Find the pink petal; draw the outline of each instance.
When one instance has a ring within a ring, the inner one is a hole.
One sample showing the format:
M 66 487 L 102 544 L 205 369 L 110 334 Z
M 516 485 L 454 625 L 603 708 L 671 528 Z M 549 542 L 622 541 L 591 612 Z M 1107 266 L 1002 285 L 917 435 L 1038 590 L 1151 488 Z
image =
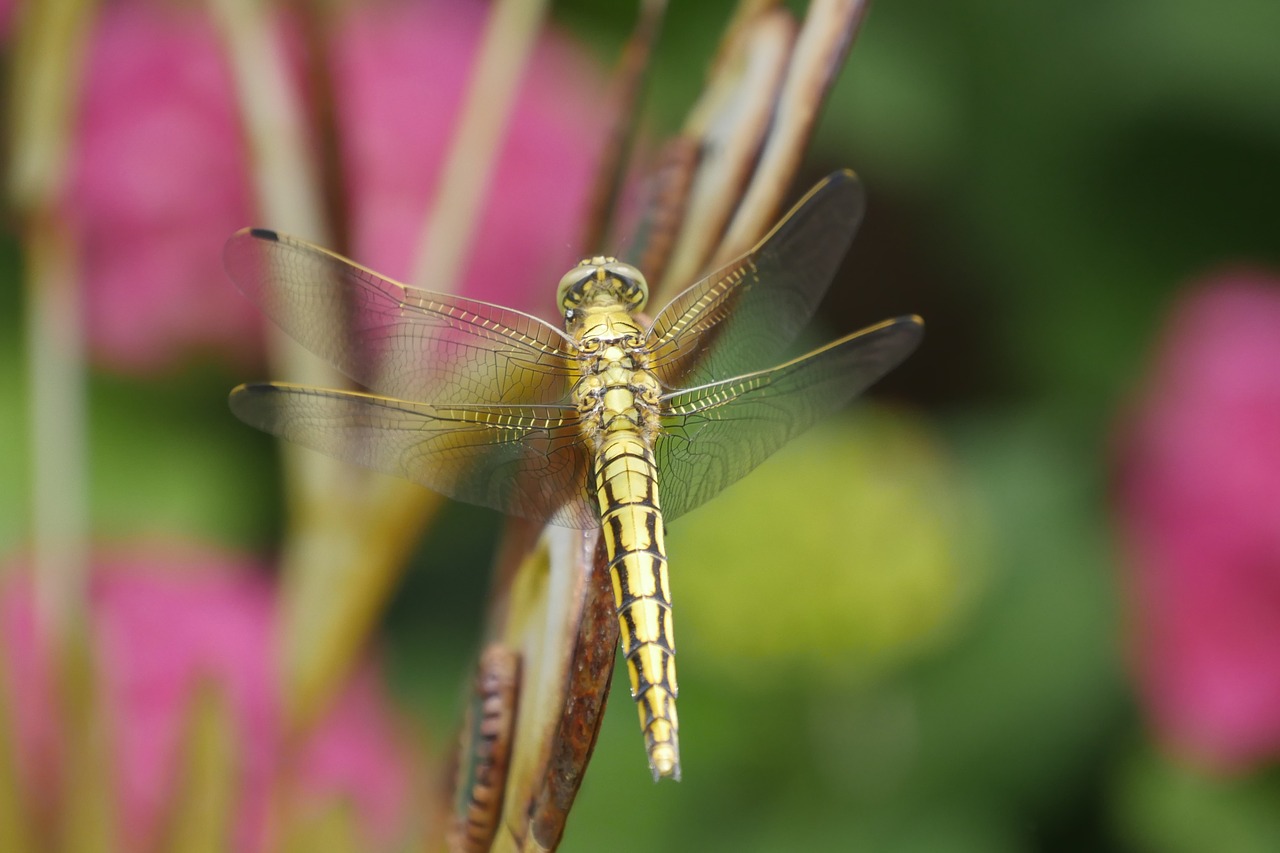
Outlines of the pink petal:
M 151 849 L 162 831 L 175 786 L 187 716 L 198 685 L 215 684 L 228 704 L 237 735 L 239 811 L 235 819 L 237 851 L 264 850 L 275 832 L 269 810 L 272 791 L 293 768 L 287 768 L 273 662 L 275 593 L 263 574 L 241 560 L 191 549 L 159 553 L 125 553 L 104 557 L 94 569 L 89 606 L 90 634 L 110 728 L 122 849 Z M 348 685 L 302 747 L 297 760 L 300 796 L 313 809 L 349 802 L 369 845 L 381 849 L 402 837 L 411 818 L 413 766 L 401 730 L 371 668 L 364 669 Z M 59 739 L 47 651 L 33 627 L 30 584 L 20 569 L 8 573 L 0 594 L 0 634 L 4 640 L 4 672 L 23 779 L 45 802 L 51 802 Z
M 1280 756 L 1280 598 L 1280 280 L 1259 273 L 1239 272 L 1219 274 L 1182 299 L 1169 323 L 1148 386 L 1123 442 L 1119 510 L 1130 561 L 1135 650 L 1144 699 L 1160 734 L 1170 743 L 1218 767 L 1248 767 Z
M 226 280 L 220 258 L 223 241 L 236 229 L 256 222 L 237 105 L 216 33 L 197 7 L 127 0 L 102 7 L 88 57 L 73 174 L 66 202 L 82 242 L 89 338 L 94 356 L 114 370 L 158 373 L 193 352 L 214 351 L 241 363 L 261 356 L 258 313 Z M 397 278 L 406 277 L 439 176 L 488 6 L 471 0 L 393 1 L 349 6 L 335 28 L 332 57 L 340 139 L 352 212 L 353 256 L 366 265 Z M 585 196 L 601 141 L 599 72 L 562 39 L 548 34 L 537 46 L 492 177 L 492 189 L 460 292 L 554 314 L 551 300 L 558 277 L 575 261 Z
M 451 132 L 461 107 L 488 6 L 460 0 L 438 0 L 428 3 L 390 2 L 354 10 L 335 49 L 335 81 L 354 222 L 352 254 L 363 263 L 401 281 L 408 276 L 430 199 L 435 197 Z M 554 285 L 584 249 L 573 244 L 582 226 L 586 196 L 602 140 L 602 127 L 590 119 L 598 114 L 602 96 L 601 69 L 586 62 L 565 40 L 549 36 L 541 39 L 525 77 L 491 183 L 467 273 L 455 291 L 499 303 L 553 314 Z
M 222 244 L 229 234 L 249 221 L 251 208 L 245 156 L 229 76 L 211 25 L 192 8 L 132 1 L 105 5 L 100 11 L 85 68 L 77 147 L 67 202 L 81 238 L 85 301 L 90 343 L 95 356 L 114 369 L 151 373 L 196 350 L 217 349 L 240 361 L 259 354 L 259 320 L 255 309 L 228 284 L 220 260 Z

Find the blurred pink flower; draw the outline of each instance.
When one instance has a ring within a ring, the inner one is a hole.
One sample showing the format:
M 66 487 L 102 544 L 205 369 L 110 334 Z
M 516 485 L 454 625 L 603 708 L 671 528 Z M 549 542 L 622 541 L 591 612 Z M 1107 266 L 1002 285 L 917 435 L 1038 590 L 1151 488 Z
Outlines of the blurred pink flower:
M 102 7 L 88 58 L 79 124 L 79 144 L 67 201 L 83 241 L 90 342 L 95 356 L 114 369 L 138 372 L 161 371 L 179 357 L 205 348 L 240 360 L 260 354 L 257 311 L 225 280 L 220 259 L 221 244 L 232 231 L 249 224 L 273 226 L 253 214 L 245 151 L 229 73 L 212 26 L 195 6 L 126 0 Z M 488 5 L 474 0 L 392 1 L 350 5 L 334 23 L 332 53 L 337 119 L 351 210 L 352 255 L 362 263 L 397 278 L 407 274 L 469 74 Z M 550 35 L 541 40 L 527 74 L 497 165 L 467 275 L 457 290 L 496 301 L 549 309 L 555 281 L 571 262 L 591 171 L 602 138 L 590 119 L 599 104 L 598 72 L 565 39 Z
M 437 191 L 451 130 L 459 113 L 489 5 L 463 0 L 426 3 L 386 2 L 355 8 L 333 48 L 336 97 L 352 212 L 352 254 L 363 263 L 396 279 L 408 276 L 429 202 Z M 578 258 L 575 242 L 585 213 L 586 196 L 603 136 L 597 117 L 603 97 L 603 72 L 555 33 L 543 37 L 522 82 L 504 143 L 500 148 L 465 280 L 458 292 L 507 305 L 554 314 L 555 283 Z
M 240 359 L 257 357 L 261 350 L 258 313 L 227 282 L 219 259 L 225 237 L 252 219 L 246 152 L 241 137 L 229 70 L 223 62 L 212 25 L 192 7 L 129 0 L 103 5 L 98 14 L 85 67 L 74 162 L 66 202 L 81 241 L 88 334 L 93 355 L 111 368 L 132 372 L 154 372 L 169 366 L 175 359 L 206 347 Z
M 1177 749 L 1218 769 L 1241 769 L 1280 757 L 1280 503 L 1280 279 L 1252 272 L 1219 274 L 1181 300 L 1167 326 L 1153 372 L 1121 444 L 1119 512 L 1132 575 L 1133 638 L 1143 699 L 1162 737 Z
M 117 555 L 101 560 L 95 568 L 90 591 L 88 630 L 108 722 L 122 850 L 156 849 L 175 788 L 184 731 L 196 686 L 212 682 L 228 705 L 237 734 L 238 812 L 234 820 L 236 851 L 265 851 L 271 832 L 270 794 L 285 777 L 285 751 L 272 660 L 275 596 L 272 586 L 248 565 L 218 555 L 189 552 L 159 556 Z M 300 749 L 288 778 L 297 780 L 296 800 L 304 813 L 322 807 L 349 807 L 366 849 L 392 849 L 405 838 L 414 816 L 412 752 L 371 669 L 366 667 L 352 678 Z M 61 749 L 48 648 L 36 633 L 29 580 L 20 567 L 7 573 L 0 589 L 0 635 L 3 639 L 4 695 L 14 701 L 7 714 L 15 736 L 20 776 L 38 800 L 50 801 Z
M 16 4 L 16 0 L 0 0 L 0 40 L 7 40 L 10 36 L 15 23 L 16 13 L 17 9 Z

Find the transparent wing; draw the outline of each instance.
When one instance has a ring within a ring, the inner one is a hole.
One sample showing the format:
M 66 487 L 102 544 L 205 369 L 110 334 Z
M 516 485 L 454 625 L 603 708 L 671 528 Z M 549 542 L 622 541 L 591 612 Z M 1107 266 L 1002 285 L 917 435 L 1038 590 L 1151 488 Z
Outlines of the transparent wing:
M 746 474 L 783 445 L 829 413 L 840 408 L 906 358 L 917 347 L 923 331 L 922 320 L 913 316 L 890 320 L 862 330 L 781 366 L 664 396 L 663 428 L 655 443 L 661 504 L 668 520 L 697 507 Z
M 262 229 L 246 229 L 230 237 L 224 249 L 224 265 L 237 286 L 289 335 L 354 380 L 385 395 L 408 399 L 454 403 L 549 404 L 566 399 L 574 345 L 559 330 L 535 317 L 487 303 L 415 289 L 389 280 L 340 256 L 301 240 Z M 332 328 L 333 316 L 345 318 L 345 328 Z
M 273 383 L 238 386 L 230 395 L 230 407 L 240 419 L 257 428 L 341 459 L 410 480 L 452 498 L 496 509 L 504 513 L 569 527 L 588 528 L 599 524 L 598 516 L 586 500 L 587 459 L 583 450 L 577 412 L 571 407 L 550 406 L 468 405 L 435 406 L 366 394 Z
M 651 367 L 666 387 L 692 387 L 761 370 L 776 364 L 811 318 L 848 248 L 863 212 L 866 199 L 855 173 L 843 171 L 834 173 L 812 189 L 752 251 L 685 290 L 657 315 L 649 332 L 652 351 Z

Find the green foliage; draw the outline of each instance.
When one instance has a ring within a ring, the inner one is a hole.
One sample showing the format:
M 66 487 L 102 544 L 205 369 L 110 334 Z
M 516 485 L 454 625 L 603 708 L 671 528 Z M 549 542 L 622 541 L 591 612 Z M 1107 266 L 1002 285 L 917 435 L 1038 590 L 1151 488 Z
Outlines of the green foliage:
M 1118 662 L 1112 567 L 1098 507 L 1098 478 L 1077 453 L 1057 447 L 1052 421 L 989 415 L 951 430 L 952 445 L 971 464 L 963 484 L 984 499 L 980 516 L 992 531 L 989 548 L 959 550 L 983 562 L 955 564 L 962 571 L 982 571 L 982 599 L 938 642 L 871 654 L 857 647 L 841 659 L 818 656 L 829 670 L 817 675 L 815 661 L 794 663 L 790 679 L 779 679 L 746 654 L 728 658 L 701 646 L 716 642 L 706 634 L 679 633 L 683 685 L 681 715 L 686 771 L 677 796 L 651 783 L 635 762 L 630 703 L 616 696 L 564 849 L 645 850 L 672 836 L 685 839 L 689 849 L 722 850 L 931 850 L 1015 850 L 1096 841 L 1097 776 L 1107 771 L 1107 747 L 1126 718 Z M 677 626 L 706 624 L 702 609 L 742 607 L 742 594 L 706 604 L 681 595 L 695 573 L 672 539 Z M 908 465 L 901 450 L 913 443 L 900 435 L 883 440 L 878 464 L 904 467 L 908 483 L 938 482 L 939 470 Z M 807 595 L 818 615 L 830 604 L 830 587 L 808 585 L 792 566 L 797 598 Z M 886 546 L 877 565 L 850 567 L 850 584 L 883 567 L 887 577 L 904 568 Z M 616 809 L 620 796 L 647 816 L 619 840 Z M 777 475 L 800 481 L 794 462 L 808 451 L 803 445 Z M 775 484 L 770 506 L 786 506 L 797 486 L 782 494 Z M 768 532 L 787 542 L 786 510 Z M 878 599 L 880 610 L 905 607 L 900 595 Z M 863 627 L 852 617 L 840 625 L 856 638 Z M 725 559 L 721 573 L 754 570 Z M 927 508 L 899 524 L 921 526 Z M 874 477 L 850 480 L 854 493 Z M 876 427 L 862 427 L 860 439 L 876 435 Z M 878 416 L 885 423 L 903 424 L 900 416 Z M 868 660 L 880 665 L 868 678 Z
M 1280 780 L 1273 772 L 1252 777 L 1227 775 L 1213 776 L 1144 750 L 1135 752 L 1125 762 L 1119 777 L 1116 815 L 1128 839 L 1135 848 L 1182 853 L 1212 849 L 1220 849 L 1251 853 L 1273 850 L 1280 835 L 1280 816 L 1275 807 L 1280 790 Z
M 226 407 L 226 390 L 233 382 L 224 371 L 191 371 L 158 384 L 98 376 L 91 388 L 93 508 L 96 528 L 107 537 L 119 539 L 155 536 L 183 536 L 234 543 L 243 547 L 270 543 L 281 513 L 276 461 L 270 440 L 248 429 L 232 417 Z
M 985 532 L 961 477 L 951 470 L 935 439 L 919 421 L 907 415 L 865 407 L 856 418 L 838 417 L 804 435 L 715 501 L 673 524 L 668 536 L 682 656 L 711 667 L 750 690 L 768 694 L 795 682 L 815 679 L 840 684 L 892 667 L 940 640 L 979 591 L 986 561 L 978 552 Z
M 1280 171 L 1275 168 L 1280 131 L 1273 95 L 1280 80 L 1268 34 L 1280 31 L 1280 6 L 1263 0 L 1240 0 L 1209 6 L 1189 0 L 1161 2 L 1015 4 L 995 0 L 942 6 L 915 0 L 875 4 L 833 99 L 818 146 L 825 156 L 841 163 L 852 160 L 872 189 L 868 226 L 895 204 L 909 204 L 917 252 L 945 244 L 931 287 L 968 291 L 970 311 L 997 310 L 999 318 L 928 315 L 929 322 L 975 322 L 994 337 L 977 343 L 996 352 L 981 364 L 1010 373 L 1014 386 L 1031 395 L 1059 397 L 1099 413 L 1128 380 L 1171 291 L 1219 264 L 1280 262 L 1269 205 L 1280 190 Z
M 126 380 L 97 374 L 89 386 L 90 506 L 94 534 L 107 540 L 191 538 L 246 546 L 267 544 L 279 525 L 281 512 L 274 454 L 268 439 L 243 427 L 225 408 L 225 393 L 231 381 L 223 371 L 186 373 L 161 381 Z M 9 438 L 11 451 L 0 457 L 0 547 L 11 553 L 27 535 L 29 497 L 28 428 L 25 400 L 26 378 L 16 352 L 0 352 L 0 397 L 12 403 L 0 409 L 0 432 Z

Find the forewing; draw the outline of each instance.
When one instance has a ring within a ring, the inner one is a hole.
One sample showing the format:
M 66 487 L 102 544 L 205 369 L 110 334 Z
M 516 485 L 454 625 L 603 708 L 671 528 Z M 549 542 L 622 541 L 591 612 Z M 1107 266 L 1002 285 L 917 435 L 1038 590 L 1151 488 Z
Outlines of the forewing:
M 840 408 L 906 358 L 918 344 L 924 328 L 918 316 L 886 321 L 855 333 L 779 367 L 671 394 L 663 398 L 662 430 L 655 444 L 659 475 L 659 496 L 665 515 L 669 520 L 697 507 L 755 468 L 775 451 L 828 414 Z
M 752 251 L 685 290 L 658 314 L 650 330 L 651 368 L 667 387 L 691 387 L 762 370 L 776 364 L 811 318 L 848 248 L 864 210 L 864 195 L 858 179 L 850 170 L 834 173 L 810 191 Z
M 340 256 L 300 240 L 261 229 L 246 229 L 230 237 L 224 250 L 224 265 L 237 286 L 289 335 L 360 384 L 392 397 L 442 403 L 546 404 L 560 402 L 566 398 L 574 347 L 562 332 L 533 316 L 478 301 L 415 289 L 383 277 Z M 343 317 L 345 326 L 334 329 L 332 317 Z
M 577 413 L 572 407 L 551 406 L 467 405 L 437 406 L 366 394 L 273 383 L 242 385 L 230 393 L 232 411 L 244 422 L 293 442 L 365 467 L 402 477 L 455 499 L 488 507 L 504 513 L 570 527 L 587 528 L 600 523 L 586 500 L 586 465 Z

